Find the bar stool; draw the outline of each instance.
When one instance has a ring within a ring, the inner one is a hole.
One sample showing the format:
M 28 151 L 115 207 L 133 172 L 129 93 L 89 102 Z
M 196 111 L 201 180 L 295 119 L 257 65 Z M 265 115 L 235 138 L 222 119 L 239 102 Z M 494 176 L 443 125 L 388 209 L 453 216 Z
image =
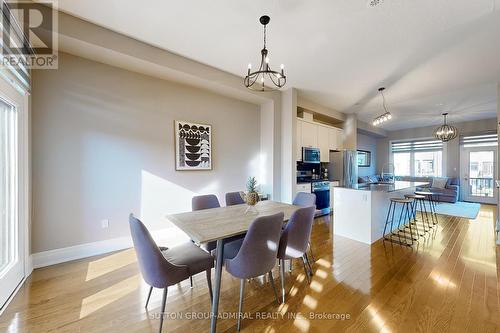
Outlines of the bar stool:
M 426 197 L 422 195 L 412 194 L 407 194 L 406 193 L 405 198 L 409 199 L 409 198 L 413 199 L 412 208 L 412 214 L 415 226 L 418 231 L 417 218 L 417 209 L 420 208 L 420 214 L 422 222 L 422 225 L 424 229 L 424 233 L 430 230 L 431 226 L 429 222 L 429 219 L 427 211 L 426 202 Z M 420 234 L 420 236 L 424 236 L 424 234 Z M 425 222 L 426 224 L 427 222 L 427 230 L 426 227 Z
M 438 224 L 438 220 L 436 211 L 435 206 L 434 193 L 429 191 L 415 191 L 414 194 L 417 195 L 421 195 L 425 197 L 425 202 L 426 200 L 429 204 L 430 212 L 432 220 L 433 225 L 434 225 Z
M 384 240 L 386 240 L 404 245 L 411 246 L 417 238 L 413 234 L 412 223 L 411 225 L 412 209 L 413 199 L 409 198 L 390 198 L 390 204 L 384 228 L 383 235 Z M 399 203 L 401 209 L 398 220 L 396 226 L 394 226 L 395 219 L 394 221 L 395 213 Z M 407 226 L 405 221 L 408 221 L 408 227 L 410 231 L 410 237 L 408 238 L 404 230 Z M 390 224 L 390 233 L 386 234 L 387 228 Z M 399 242 L 395 240 L 393 236 L 397 236 Z M 410 244 L 406 241 L 411 240 Z M 390 234 L 390 237 L 387 237 L 387 234 Z M 403 237 L 405 240 L 403 243 Z M 404 234 L 404 237 L 401 235 Z

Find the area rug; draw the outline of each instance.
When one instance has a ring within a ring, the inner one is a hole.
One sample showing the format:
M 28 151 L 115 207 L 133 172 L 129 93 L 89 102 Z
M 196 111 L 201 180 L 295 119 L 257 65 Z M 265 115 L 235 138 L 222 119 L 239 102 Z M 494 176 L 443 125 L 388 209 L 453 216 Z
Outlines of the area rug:
M 445 215 L 460 217 L 471 219 L 475 219 L 479 212 L 480 208 L 480 204 L 477 203 L 461 202 L 460 201 L 455 203 L 449 203 L 441 202 L 436 205 L 436 213 L 440 214 Z

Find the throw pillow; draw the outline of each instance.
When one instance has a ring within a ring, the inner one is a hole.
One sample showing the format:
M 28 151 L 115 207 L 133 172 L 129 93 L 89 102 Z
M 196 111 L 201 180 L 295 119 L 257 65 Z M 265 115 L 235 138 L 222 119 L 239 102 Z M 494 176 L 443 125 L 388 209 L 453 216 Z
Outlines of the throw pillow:
M 437 178 L 433 178 L 432 183 L 432 187 L 436 188 L 440 188 L 444 189 L 445 188 L 448 181 L 448 178 L 444 177 L 438 177 L 440 178 L 435 177 Z

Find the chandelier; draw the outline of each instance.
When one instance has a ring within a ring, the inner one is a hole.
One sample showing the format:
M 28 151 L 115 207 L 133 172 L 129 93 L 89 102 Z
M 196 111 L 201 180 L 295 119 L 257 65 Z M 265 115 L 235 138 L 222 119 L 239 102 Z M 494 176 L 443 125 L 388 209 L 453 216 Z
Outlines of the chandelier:
M 268 51 L 266 47 L 266 26 L 270 21 L 270 17 L 265 15 L 260 17 L 259 21 L 264 27 L 264 46 L 261 52 L 261 62 L 258 70 L 252 72 L 252 67 L 250 63 L 248 66 L 248 73 L 244 80 L 244 83 L 247 88 L 257 91 L 269 91 L 278 89 L 284 86 L 286 82 L 286 77 L 284 73 L 284 66 L 282 63 L 280 72 L 272 70 L 269 63 Z M 270 85 L 272 86 L 266 86 L 266 84 Z
M 458 129 L 455 127 L 447 124 L 447 117 L 448 113 L 443 113 L 444 118 L 444 122 L 441 126 L 436 129 L 435 133 L 435 137 L 443 142 L 446 142 L 452 140 L 457 137 L 458 133 Z
M 387 110 L 385 99 L 383 92 L 385 89 L 385 87 L 382 87 L 378 89 L 382 97 L 384 113 L 381 115 L 375 118 L 372 123 L 374 127 L 393 118 L 392 117 L 391 113 Z

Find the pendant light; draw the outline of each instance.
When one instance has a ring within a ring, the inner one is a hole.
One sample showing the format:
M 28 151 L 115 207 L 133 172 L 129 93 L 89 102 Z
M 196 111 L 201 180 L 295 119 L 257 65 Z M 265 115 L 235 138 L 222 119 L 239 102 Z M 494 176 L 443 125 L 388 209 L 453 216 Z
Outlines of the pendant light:
M 381 87 L 377 90 L 380 92 L 382 98 L 384 113 L 381 115 L 376 117 L 372 122 L 373 126 L 378 126 L 378 125 L 391 119 L 392 119 L 392 114 L 387 110 L 384 93 L 383 92 L 385 89 L 385 87 Z
M 259 21 L 264 26 L 264 45 L 261 51 L 261 61 L 258 70 L 252 72 L 252 67 L 250 63 L 248 66 L 248 72 L 244 80 L 244 83 L 247 88 L 257 91 L 269 91 L 278 89 L 284 86 L 286 82 L 286 77 L 284 73 L 284 65 L 282 64 L 279 72 L 272 70 L 269 64 L 269 59 L 268 55 L 269 53 L 266 47 L 266 27 L 270 20 L 269 16 L 264 15 L 260 17 Z
M 447 142 L 456 138 L 458 134 L 458 130 L 455 126 L 449 125 L 447 123 L 447 117 L 448 113 L 443 113 L 444 121 L 443 125 L 442 125 L 435 130 L 435 137 L 443 142 Z

